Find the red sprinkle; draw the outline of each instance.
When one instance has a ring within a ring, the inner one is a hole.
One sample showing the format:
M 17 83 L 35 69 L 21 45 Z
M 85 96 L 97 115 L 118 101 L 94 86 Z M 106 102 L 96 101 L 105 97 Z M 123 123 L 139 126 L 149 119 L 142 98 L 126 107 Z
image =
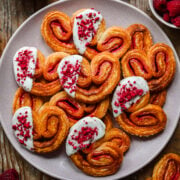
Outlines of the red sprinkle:
M 17 137 L 19 142 L 24 145 L 26 146 L 26 141 L 31 137 L 30 133 L 30 129 L 32 126 L 31 127 L 30 122 L 27 122 L 27 117 L 28 117 L 26 112 L 25 111 L 25 115 L 21 115 L 23 114 L 21 112 L 19 116 L 17 116 L 18 123 L 15 124 L 17 125 L 13 125 L 12 128 L 14 131 L 18 131 L 17 136 L 19 137 Z
M 63 67 L 62 68 L 61 72 L 62 76 L 61 81 L 61 85 L 65 88 L 70 89 L 70 93 L 74 92 L 76 89 L 76 84 L 77 80 L 78 80 L 76 75 L 79 74 L 80 76 L 80 64 L 78 60 L 76 60 L 76 64 L 74 65 L 69 62 L 70 61 L 65 61 L 65 63 Z
M 143 89 L 139 89 L 136 87 L 131 83 L 130 82 L 129 80 L 128 82 L 129 86 L 127 86 L 127 84 L 122 86 L 122 87 L 119 92 L 117 92 L 118 99 L 117 97 L 117 99 L 114 103 L 115 106 L 118 107 L 120 106 L 122 110 L 126 110 L 127 109 L 125 104 L 130 101 L 137 96 L 142 96 L 144 92 Z M 115 110 L 114 109 L 114 113 L 116 113 L 119 111 Z M 132 82 L 135 84 L 136 82 L 137 81 Z
M 32 51 L 30 51 L 26 49 L 27 50 L 23 50 L 19 52 L 18 51 L 18 56 L 15 61 L 19 62 L 18 63 L 17 66 L 18 64 L 17 73 L 18 71 L 17 75 L 17 79 L 16 80 L 21 83 L 24 84 L 24 82 L 26 79 L 26 77 L 28 77 L 32 78 L 33 76 L 32 74 L 28 69 L 30 61 L 33 57 L 32 55 Z M 35 61 L 33 58 L 32 62 L 35 63 Z
M 73 141 L 74 140 L 77 142 L 78 146 L 74 145 L 74 143 L 73 142 L 69 140 L 68 143 L 70 145 L 74 148 L 72 149 L 78 149 L 76 148 L 80 149 L 85 148 L 91 144 L 84 144 L 84 142 L 94 138 L 95 134 L 96 136 L 98 135 L 98 131 L 97 127 L 93 128 L 86 126 L 87 127 L 82 127 L 80 131 L 77 132 L 77 129 L 76 131 L 76 135 L 72 135 L 71 137 Z
M 78 34 L 79 40 L 84 41 L 82 40 L 87 40 L 89 36 L 93 38 L 96 32 L 94 25 L 96 23 L 101 19 L 99 17 L 95 17 L 98 15 L 95 13 L 90 12 L 85 15 L 84 20 L 83 18 L 82 20 L 83 16 L 82 14 L 76 17 L 76 19 L 81 19 L 78 23 L 77 21 L 78 29 Z M 86 46 L 88 45 L 90 44 L 86 44 Z

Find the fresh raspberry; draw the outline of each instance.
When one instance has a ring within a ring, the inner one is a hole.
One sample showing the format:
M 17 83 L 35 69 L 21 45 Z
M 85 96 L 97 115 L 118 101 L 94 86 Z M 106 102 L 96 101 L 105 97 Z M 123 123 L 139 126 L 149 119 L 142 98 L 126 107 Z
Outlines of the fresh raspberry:
M 168 2 L 167 3 L 167 8 L 169 12 L 169 16 L 172 17 L 179 16 L 180 14 L 180 0 L 173 0 Z
M 14 169 L 10 169 L 4 172 L 0 175 L 0 180 L 19 180 L 19 176 L 16 170 Z
M 175 26 L 180 27 L 180 16 L 178 16 L 174 18 L 171 18 L 171 21 Z
M 169 13 L 164 13 L 163 15 L 163 19 L 167 22 L 171 21 L 170 20 Z
M 166 0 L 153 0 L 153 3 L 154 7 L 158 13 L 162 14 L 163 13 L 167 11 L 166 6 Z

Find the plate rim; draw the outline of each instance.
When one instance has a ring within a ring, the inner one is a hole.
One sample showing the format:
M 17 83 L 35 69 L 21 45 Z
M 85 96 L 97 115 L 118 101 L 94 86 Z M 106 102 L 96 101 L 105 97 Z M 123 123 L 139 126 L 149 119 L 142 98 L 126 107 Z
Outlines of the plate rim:
M 71 1 L 73 0 L 60 0 L 56 2 L 54 2 L 40 9 L 28 17 L 15 31 L 8 41 L 4 49 L 0 58 L 0 71 L 1 69 L 3 60 L 7 50 L 18 32 L 26 25 L 26 23 L 37 15 L 46 10 L 61 3 Z M 150 16 L 140 9 L 131 4 L 128 3 L 121 0 L 107 0 L 109 1 L 113 1 L 126 6 L 133 9 L 144 16 L 149 19 L 164 36 L 166 36 L 173 51 L 176 61 L 176 68 L 177 66 L 180 71 L 180 66 L 179 57 L 173 44 L 167 35 L 164 31 Z M 0 111 L 0 122 L 3 130 L 6 136 L 13 147 L 19 154 L 19 155 L 31 165 L 40 171 L 47 175 L 58 179 L 60 178 L 64 180 L 68 178 L 62 176 L 64 175 L 61 175 L 61 177 L 55 175 L 48 171 L 48 172 L 43 168 L 35 164 L 31 163 L 31 161 L 27 159 L 24 155 L 22 155 L 20 151 L 15 148 L 10 137 L 6 131 L 5 130 L 2 116 Z M 162 143 L 162 148 L 161 148 L 144 163 L 139 166 L 138 169 L 133 170 L 130 174 L 124 175 L 121 179 L 131 175 L 138 171 L 149 164 L 149 163 L 153 161 L 165 147 L 168 143 L 172 137 L 176 130 L 179 120 L 176 121 L 174 132 L 173 130 L 165 143 L 163 145 Z M 179 115 L 178 114 L 178 119 L 180 118 L 180 109 L 178 109 Z M 96 178 L 98 177 L 93 177 Z

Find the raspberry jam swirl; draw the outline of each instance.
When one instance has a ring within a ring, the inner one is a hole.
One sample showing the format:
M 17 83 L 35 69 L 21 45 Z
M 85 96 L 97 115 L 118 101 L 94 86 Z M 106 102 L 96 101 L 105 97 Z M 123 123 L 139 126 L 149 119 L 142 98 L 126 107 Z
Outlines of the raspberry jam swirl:
M 168 153 L 163 156 L 155 166 L 153 170 L 153 172 L 152 179 L 159 180 L 163 179 L 164 180 L 179 180 L 180 178 L 180 156 L 178 154 L 172 153 Z
M 32 111 L 30 107 L 26 106 L 25 107 L 19 108 L 15 113 L 12 120 L 12 127 L 14 131 L 15 135 L 19 142 L 27 148 L 27 149 L 32 150 L 34 149 L 33 140 L 33 124 Z
M 86 50 L 86 48 L 92 40 L 96 33 L 103 18 L 101 14 L 95 10 L 93 9 L 87 9 L 77 15 L 74 20 L 73 31 L 73 37 L 74 43 L 77 49 L 80 54 L 84 54 L 84 53 Z
M 33 84 L 33 77 L 35 73 L 36 64 L 37 60 L 37 49 L 34 47 L 21 47 L 16 53 L 13 59 L 13 61 L 14 73 L 17 84 L 25 90 L 29 92 L 31 91 Z
M 133 77 L 124 78 L 126 79 L 121 80 L 114 93 L 112 101 L 112 105 L 113 113 L 114 117 L 118 117 L 122 112 L 130 107 L 135 103 L 138 102 L 139 99 L 149 91 L 149 88 L 147 83 L 145 79 L 144 81 L 144 78 L 136 76 L 131 76 Z
M 68 156 L 72 156 L 71 155 L 76 153 L 79 150 L 83 149 L 87 147 L 92 143 L 103 137 L 105 134 L 105 124 L 99 119 L 95 117 L 85 117 L 78 121 L 75 125 L 71 127 L 66 143 L 66 152 Z
M 59 64 L 57 71 L 60 79 L 61 84 L 64 89 L 70 96 L 74 98 L 75 96 L 76 86 L 80 72 L 81 68 L 82 56 L 76 55 L 71 55 L 73 56 L 68 56 L 62 59 L 62 60 Z

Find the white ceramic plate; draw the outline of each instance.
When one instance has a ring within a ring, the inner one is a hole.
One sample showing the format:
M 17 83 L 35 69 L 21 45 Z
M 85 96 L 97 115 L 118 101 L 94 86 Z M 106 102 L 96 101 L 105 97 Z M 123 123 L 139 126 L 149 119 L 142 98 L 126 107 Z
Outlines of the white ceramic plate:
M 12 103 L 14 94 L 17 88 L 17 85 L 14 79 L 13 72 L 12 58 L 17 50 L 18 49 L 23 46 L 34 46 L 41 50 L 46 55 L 50 54 L 52 51 L 46 44 L 42 38 L 40 32 L 40 27 L 43 16 L 50 10 L 59 10 L 64 12 L 71 16 L 73 12 L 79 9 L 93 7 L 102 13 L 106 21 L 108 27 L 114 25 L 125 27 L 134 23 L 141 23 L 148 27 L 152 34 L 154 42 L 163 42 L 168 44 L 173 48 L 177 63 L 177 68 L 175 78 L 169 89 L 166 104 L 164 108 L 168 118 L 167 126 L 164 132 L 155 137 L 144 140 L 137 138 L 131 138 L 132 140 L 130 150 L 126 153 L 121 167 L 117 173 L 111 176 L 100 178 L 98 179 L 119 179 L 131 174 L 147 164 L 161 151 L 170 139 L 175 129 L 178 122 L 180 106 L 180 95 L 179 91 L 180 87 L 180 69 L 178 57 L 170 41 L 163 31 L 159 28 L 160 27 L 144 13 L 136 8 L 120 1 L 106 0 L 71 0 L 67 1 L 59 1 L 44 8 L 36 13 L 24 22 L 18 30 L 14 34 L 5 49 L 1 59 L 0 76 L 0 117 L 3 128 L 9 140 L 14 147 L 27 161 L 40 170 L 54 177 L 62 179 L 71 179 L 75 180 L 84 179 L 97 179 L 86 175 L 74 166 L 65 154 L 64 146 L 57 152 L 44 156 L 37 155 L 30 152 L 23 148 L 16 140 L 11 129 L 12 110 Z

